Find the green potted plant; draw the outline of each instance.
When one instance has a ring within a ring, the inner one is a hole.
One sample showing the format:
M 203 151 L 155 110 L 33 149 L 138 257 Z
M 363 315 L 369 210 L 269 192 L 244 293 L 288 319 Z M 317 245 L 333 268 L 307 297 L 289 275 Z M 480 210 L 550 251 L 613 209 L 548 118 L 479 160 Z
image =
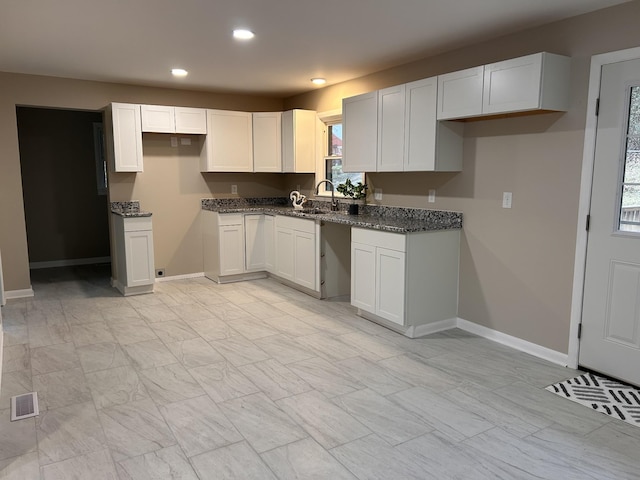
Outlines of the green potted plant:
M 351 180 L 347 178 L 344 183 L 342 183 L 337 186 L 336 190 L 346 198 L 354 200 L 349 206 L 349 214 L 357 215 L 359 210 L 357 200 L 361 200 L 364 202 L 366 198 L 366 191 L 368 187 L 367 185 L 360 182 L 353 184 Z

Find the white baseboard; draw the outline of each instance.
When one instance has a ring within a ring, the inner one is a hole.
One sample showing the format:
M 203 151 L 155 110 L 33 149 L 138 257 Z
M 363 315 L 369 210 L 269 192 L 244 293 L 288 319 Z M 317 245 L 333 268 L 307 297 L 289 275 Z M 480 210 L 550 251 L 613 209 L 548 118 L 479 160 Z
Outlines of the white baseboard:
M 71 266 L 86 265 L 107 263 L 111 263 L 111 257 L 98 257 L 75 259 L 69 259 L 52 261 L 36 262 L 29 262 L 29 269 L 39 269 L 60 267 Z
M 561 353 L 539 345 L 489 328 L 457 317 L 456 326 L 461 329 L 474 334 L 505 345 L 562 366 L 568 366 L 568 354 Z
M 8 301 L 8 299 L 13 299 L 33 297 L 34 296 L 34 292 L 32 288 L 28 288 L 30 289 L 13 290 L 5 291 L 5 297 Z
M 451 329 L 456 327 L 458 319 L 456 318 L 452 318 L 437 322 L 428 324 L 413 326 L 410 327 L 405 334 L 411 338 L 416 338 L 432 334 Z
M 155 282 L 159 283 L 160 282 L 165 282 L 177 280 L 196 278 L 204 277 L 205 276 L 204 272 L 198 272 L 196 273 L 186 274 L 160 277 L 155 279 Z

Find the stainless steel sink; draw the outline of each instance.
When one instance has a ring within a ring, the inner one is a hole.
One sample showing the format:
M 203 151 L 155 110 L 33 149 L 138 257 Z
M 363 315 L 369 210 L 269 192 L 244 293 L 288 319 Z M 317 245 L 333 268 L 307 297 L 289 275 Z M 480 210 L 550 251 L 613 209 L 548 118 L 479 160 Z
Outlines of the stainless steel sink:
M 297 212 L 305 214 L 314 214 L 312 215 L 319 214 L 325 214 L 330 213 L 330 210 L 323 209 L 317 208 L 305 208 L 301 210 L 296 210 Z

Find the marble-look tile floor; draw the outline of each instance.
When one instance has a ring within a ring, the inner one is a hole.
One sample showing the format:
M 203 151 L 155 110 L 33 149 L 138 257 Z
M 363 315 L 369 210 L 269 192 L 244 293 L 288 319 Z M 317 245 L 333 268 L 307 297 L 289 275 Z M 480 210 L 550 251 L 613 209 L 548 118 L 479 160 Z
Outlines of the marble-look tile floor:
M 412 340 L 356 316 L 348 303 L 319 301 L 269 279 L 220 286 L 204 278 L 158 283 L 153 295 L 123 298 L 108 286 L 108 269 L 95 267 L 33 271 L 34 298 L 13 300 L 3 308 L 4 354 L 0 412 L 0 479 L 332 479 L 639 479 L 640 471 L 640 429 L 595 412 L 545 391 L 544 387 L 577 373 L 456 329 Z M 37 418 L 9 422 L 9 397 L 37 389 L 42 410 Z

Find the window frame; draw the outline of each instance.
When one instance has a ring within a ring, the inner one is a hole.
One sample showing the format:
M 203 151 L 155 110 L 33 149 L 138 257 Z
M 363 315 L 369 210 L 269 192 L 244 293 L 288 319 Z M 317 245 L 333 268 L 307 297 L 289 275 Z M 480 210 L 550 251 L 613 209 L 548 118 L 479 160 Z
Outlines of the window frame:
M 320 155 L 316 166 L 315 179 L 315 185 L 318 185 L 319 182 L 328 178 L 326 170 L 327 160 L 336 159 L 343 159 L 342 155 L 340 156 L 329 155 L 329 137 L 328 139 L 329 126 L 337 124 L 342 124 L 342 110 L 339 109 L 330 111 L 318 113 L 319 124 L 321 129 L 320 135 L 321 143 Z M 318 187 L 317 197 L 331 197 L 332 191 L 327 189 L 328 184 L 324 183 Z M 336 189 L 334 196 L 340 198 L 345 198 L 343 194 L 339 193 Z M 363 183 L 366 183 L 366 173 L 362 172 Z

